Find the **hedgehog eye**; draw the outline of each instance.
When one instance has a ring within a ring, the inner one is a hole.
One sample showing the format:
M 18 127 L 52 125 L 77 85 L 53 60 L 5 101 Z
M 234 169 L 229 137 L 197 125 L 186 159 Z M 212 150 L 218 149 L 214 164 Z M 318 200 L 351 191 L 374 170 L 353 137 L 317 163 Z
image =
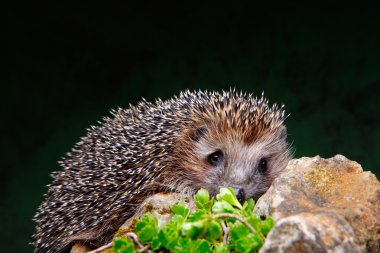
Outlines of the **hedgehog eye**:
M 267 158 L 264 158 L 260 159 L 258 166 L 258 170 L 260 173 L 264 173 L 266 172 L 268 167 L 268 163 Z
M 221 150 L 219 150 L 215 152 L 209 155 L 208 155 L 207 159 L 209 163 L 210 164 L 214 166 L 217 166 L 223 159 L 223 154 Z

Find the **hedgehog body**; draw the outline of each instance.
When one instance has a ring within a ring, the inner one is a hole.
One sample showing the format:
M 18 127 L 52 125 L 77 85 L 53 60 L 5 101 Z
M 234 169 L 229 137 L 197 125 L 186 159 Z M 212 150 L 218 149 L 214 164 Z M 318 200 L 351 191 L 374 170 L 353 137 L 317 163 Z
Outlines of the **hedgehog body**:
M 40 206 L 36 215 L 37 230 L 34 236 L 35 253 L 64 252 L 74 242 L 80 241 L 94 247 L 101 245 L 107 242 L 125 219 L 129 218 L 145 197 L 160 191 L 176 191 L 191 194 L 203 187 L 215 194 L 222 186 L 232 186 L 241 199 L 252 197 L 257 198 L 266 191 L 274 179 L 285 167 L 290 158 L 289 148 L 286 139 L 286 129 L 283 123 L 286 117 L 283 108 L 276 105 L 270 106 L 264 97 L 259 98 L 232 90 L 227 92 L 194 92 L 186 91 L 169 100 L 151 103 L 144 100 L 137 105 L 129 108 L 112 111 L 112 116 L 105 118 L 99 125 L 88 130 L 87 134 L 60 163 L 64 170 L 53 173 L 53 181 L 49 186 L 44 202 Z

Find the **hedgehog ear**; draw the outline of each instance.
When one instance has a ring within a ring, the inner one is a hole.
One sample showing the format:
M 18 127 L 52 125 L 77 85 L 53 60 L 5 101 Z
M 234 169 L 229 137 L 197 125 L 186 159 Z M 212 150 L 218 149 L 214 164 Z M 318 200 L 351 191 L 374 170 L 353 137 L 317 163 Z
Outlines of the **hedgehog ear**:
M 202 138 L 207 134 L 207 128 L 204 126 L 200 126 L 202 127 L 199 127 L 193 132 L 191 137 L 194 141 L 198 141 Z
M 280 134 L 279 136 L 280 140 L 286 141 L 287 137 L 287 128 L 284 126 L 282 126 L 280 130 Z

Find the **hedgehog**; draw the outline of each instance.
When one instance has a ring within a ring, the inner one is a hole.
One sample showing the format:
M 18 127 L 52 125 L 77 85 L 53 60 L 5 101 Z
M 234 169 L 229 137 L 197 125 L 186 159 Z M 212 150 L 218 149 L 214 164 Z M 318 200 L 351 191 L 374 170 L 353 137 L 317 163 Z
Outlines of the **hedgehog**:
M 96 126 L 91 126 L 88 131 L 60 163 L 62 170 L 52 174 L 53 180 L 34 218 L 37 224 L 32 243 L 36 253 L 67 252 L 72 244 L 78 242 L 93 248 L 98 247 L 112 240 L 112 236 L 127 218 L 131 217 L 138 206 L 146 197 L 159 192 L 178 192 L 191 195 L 201 188 L 207 189 L 211 194 L 216 194 L 221 187 L 232 187 L 240 201 L 250 198 L 257 199 L 267 191 L 273 181 L 284 169 L 291 157 L 290 146 L 287 141 L 287 132 L 284 122 L 287 117 L 284 110 L 284 106 L 270 105 L 263 93 L 260 97 L 232 90 L 222 92 L 192 91 L 187 90 L 165 101 L 159 99 L 154 102 L 148 102 L 144 99 L 139 103 L 126 109 L 111 110 L 111 115 L 105 118 Z

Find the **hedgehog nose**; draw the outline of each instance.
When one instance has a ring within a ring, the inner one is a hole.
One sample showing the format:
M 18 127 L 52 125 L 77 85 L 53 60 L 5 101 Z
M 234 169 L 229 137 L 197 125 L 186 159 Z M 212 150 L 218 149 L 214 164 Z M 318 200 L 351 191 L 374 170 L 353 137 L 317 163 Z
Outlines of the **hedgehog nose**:
M 233 187 L 232 187 L 238 200 L 242 205 L 245 199 L 245 192 L 243 188 Z

